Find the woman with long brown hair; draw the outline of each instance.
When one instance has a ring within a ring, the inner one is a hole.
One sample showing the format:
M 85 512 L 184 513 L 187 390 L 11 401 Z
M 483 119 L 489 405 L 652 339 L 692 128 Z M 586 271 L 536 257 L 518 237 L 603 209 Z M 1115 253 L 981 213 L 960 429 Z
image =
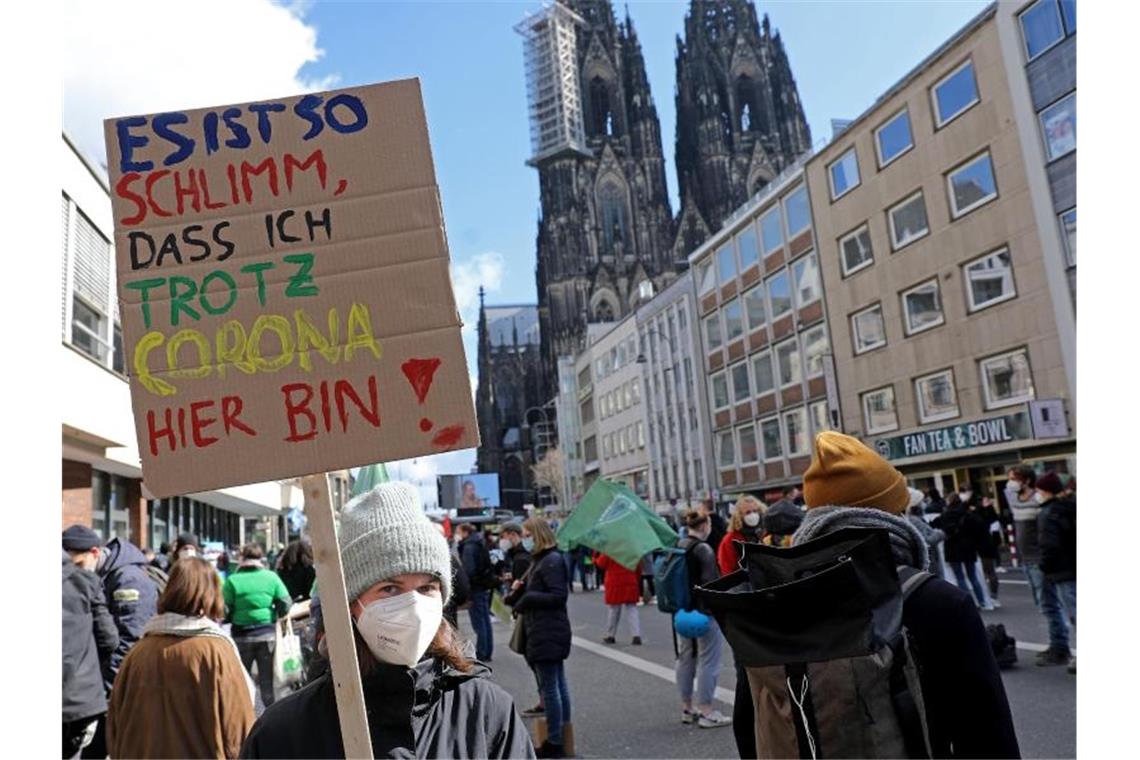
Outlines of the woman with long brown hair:
M 118 672 L 111 695 L 108 717 L 108 746 L 111 757 L 132 757 L 235 758 L 254 721 L 253 686 L 246 673 L 234 643 L 217 625 L 224 613 L 221 585 L 214 564 L 196 556 L 176 561 L 157 606 L 158 614 L 145 625 L 143 638 L 132 648 Z
M 446 541 L 425 516 L 418 489 L 406 483 L 385 483 L 347 503 L 341 513 L 338 540 L 352 618 L 374 757 L 534 758 L 534 747 L 509 694 L 488 679 L 489 669 L 463 655 L 454 628 L 443 618 L 443 609 L 452 591 L 451 557 Z M 328 672 L 304 688 L 274 703 L 255 724 L 240 754 L 248 758 L 344 757 L 333 680 Z

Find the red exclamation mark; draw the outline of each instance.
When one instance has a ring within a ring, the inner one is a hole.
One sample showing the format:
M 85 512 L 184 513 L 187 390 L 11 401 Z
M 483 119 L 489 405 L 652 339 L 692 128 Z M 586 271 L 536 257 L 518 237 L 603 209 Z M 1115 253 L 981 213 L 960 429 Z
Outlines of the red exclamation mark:
M 436 358 L 428 359 L 410 359 L 402 364 L 401 368 L 415 392 L 418 402 L 422 406 L 434 380 L 434 374 L 441 364 L 441 359 Z M 433 445 L 444 448 L 452 446 L 459 441 L 463 434 L 465 429 L 461 424 L 444 428 L 435 435 L 432 440 Z M 425 433 L 431 431 L 434 425 L 433 421 L 423 416 L 419 422 L 419 429 Z

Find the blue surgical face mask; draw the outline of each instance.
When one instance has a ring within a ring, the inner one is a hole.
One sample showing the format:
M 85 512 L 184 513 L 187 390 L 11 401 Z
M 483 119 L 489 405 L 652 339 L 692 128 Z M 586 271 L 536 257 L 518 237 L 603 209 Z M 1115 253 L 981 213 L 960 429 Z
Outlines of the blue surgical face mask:
M 534 541 L 533 537 L 522 537 L 522 546 L 528 553 L 534 551 Z

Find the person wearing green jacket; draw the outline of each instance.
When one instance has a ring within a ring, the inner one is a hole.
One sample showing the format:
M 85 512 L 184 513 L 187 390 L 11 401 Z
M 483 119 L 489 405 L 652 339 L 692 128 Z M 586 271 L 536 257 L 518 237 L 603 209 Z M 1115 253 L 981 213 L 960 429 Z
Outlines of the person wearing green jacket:
M 268 708 L 274 701 L 274 653 L 276 641 L 276 621 L 288 613 L 292 600 L 283 581 L 272 571 L 265 567 L 263 550 L 259 544 L 251 543 L 243 547 L 239 567 L 226 578 L 223 589 L 227 621 L 231 623 L 231 631 L 243 664 L 252 676 L 253 664 L 257 664 L 257 680 L 264 705 Z

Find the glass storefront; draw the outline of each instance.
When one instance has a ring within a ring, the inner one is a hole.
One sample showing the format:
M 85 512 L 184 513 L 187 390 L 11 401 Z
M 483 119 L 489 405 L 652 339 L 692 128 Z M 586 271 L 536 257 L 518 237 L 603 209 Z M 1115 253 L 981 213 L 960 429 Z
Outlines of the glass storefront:
M 157 548 L 164 543 L 174 541 L 180 533 L 193 533 L 200 542 L 221 542 L 228 547 L 239 544 L 240 516 L 184 496 L 150 501 L 149 516 L 149 527 L 152 545 Z

